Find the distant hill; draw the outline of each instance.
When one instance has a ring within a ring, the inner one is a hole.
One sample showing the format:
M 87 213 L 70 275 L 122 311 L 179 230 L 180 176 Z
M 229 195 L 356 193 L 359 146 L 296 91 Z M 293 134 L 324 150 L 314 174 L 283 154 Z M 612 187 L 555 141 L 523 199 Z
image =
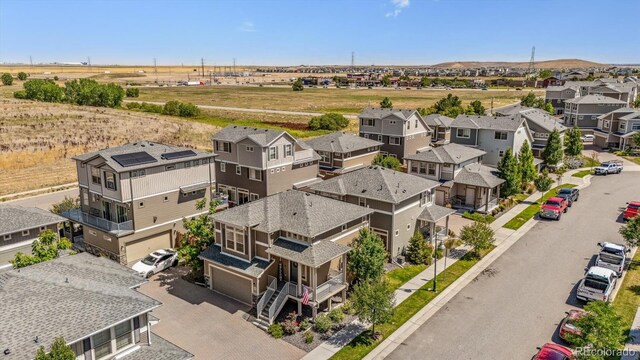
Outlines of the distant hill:
M 458 62 L 446 62 L 430 66 L 435 68 L 452 69 L 474 68 L 489 67 L 527 68 L 528 68 L 529 64 L 528 62 L 490 62 L 468 61 L 462 61 Z M 542 68 L 556 69 L 567 68 L 581 68 L 604 67 L 608 67 L 609 65 L 578 59 L 556 59 L 558 60 L 536 61 L 534 66 L 539 69 Z

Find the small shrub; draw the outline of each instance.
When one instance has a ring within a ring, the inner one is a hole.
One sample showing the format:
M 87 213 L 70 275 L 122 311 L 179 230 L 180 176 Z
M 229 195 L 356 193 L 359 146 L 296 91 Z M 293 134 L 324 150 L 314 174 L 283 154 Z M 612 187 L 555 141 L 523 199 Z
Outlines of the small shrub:
M 17 76 L 19 80 L 24 81 L 27 79 L 28 75 L 24 72 L 19 72 Z
M 13 77 L 8 73 L 4 73 L 0 78 L 1 80 L 3 85 L 9 86 L 13 84 Z
M 130 97 L 135 98 L 139 97 L 139 89 L 137 88 L 128 88 L 126 91 L 126 97 Z
M 331 324 L 331 319 L 329 319 L 329 317 L 322 315 L 324 316 L 318 316 L 315 321 L 314 328 L 317 332 L 322 334 L 325 333 L 330 330 L 332 323 Z
M 300 322 L 299 327 L 300 331 L 305 331 L 310 328 L 311 325 L 308 319 L 306 318 Z
M 341 308 L 344 314 L 352 315 L 354 312 L 353 304 L 350 300 L 346 300 L 343 304 Z
M 312 332 L 308 332 L 304 334 L 304 340 L 306 344 L 311 344 L 314 340 L 314 336 Z
M 463 214 L 463 217 L 477 222 L 488 223 L 494 222 L 495 218 L 491 215 L 485 215 L 478 213 L 470 213 L 466 210 Z M 504 207 L 502 206 L 504 205 L 499 205 L 499 209 Z
M 200 113 L 200 108 L 193 104 L 189 103 L 181 103 L 179 109 L 179 116 L 184 117 L 194 117 L 199 115 Z
M 54 76 L 53 80 L 54 78 L 54 81 L 58 81 L 59 79 L 59 77 L 58 76 Z
M 334 323 L 338 324 L 342 322 L 344 320 L 345 316 L 341 309 L 333 309 L 329 312 L 328 316 L 330 320 Z
M 308 125 L 311 130 L 329 130 L 334 131 L 343 129 L 349 125 L 349 120 L 342 115 L 337 113 L 329 113 L 314 117 L 309 121 Z
M 160 105 L 143 102 L 140 106 L 140 110 L 144 112 L 158 113 L 159 114 L 163 113 L 163 107 Z
M 279 339 L 283 337 L 283 330 L 282 325 L 278 323 L 274 323 L 269 326 L 267 332 L 273 337 L 277 339 Z
M 27 97 L 25 90 L 20 90 L 13 93 L 14 98 L 19 99 L 26 99 Z
M 296 321 L 297 319 L 297 315 L 295 311 L 289 313 L 284 322 L 282 322 L 282 327 L 285 335 L 292 335 L 296 333 L 297 329 L 297 325 L 298 325 Z

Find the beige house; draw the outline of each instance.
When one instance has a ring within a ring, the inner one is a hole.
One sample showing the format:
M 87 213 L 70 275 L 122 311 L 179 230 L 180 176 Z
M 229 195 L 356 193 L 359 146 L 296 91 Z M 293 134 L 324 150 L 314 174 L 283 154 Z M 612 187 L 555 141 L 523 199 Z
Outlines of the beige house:
M 638 144 L 634 144 L 632 136 L 640 131 L 640 109 L 624 107 L 610 112 L 598 117 L 598 125 L 594 132 L 595 137 L 594 144 L 602 148 L 622 149 L 626 149 L 630 147 L 638 146 Z
M 336 132 L 305 141 L 320 157 L 320 174 L 325 177 L 331 177 L 371 165 L 375 157 L 379 154 L 382 143 L 377 141 L 342 132 Z
M 72 240 L 89 253 L 105 256 L 124 264 L 133 263 L 152 251 L 175 246 L 183 229 L 182 225 L 183 219 L 206 213 L 208 209 L 196 210 L 196 202 L 202 199 L 211 200 L 214 181 L 214 154 L 190 149 L 142 141 L 74 157 L 80 190 L 80 209 L 61 214 L 74 223 L 82 226 L 82 235 Z

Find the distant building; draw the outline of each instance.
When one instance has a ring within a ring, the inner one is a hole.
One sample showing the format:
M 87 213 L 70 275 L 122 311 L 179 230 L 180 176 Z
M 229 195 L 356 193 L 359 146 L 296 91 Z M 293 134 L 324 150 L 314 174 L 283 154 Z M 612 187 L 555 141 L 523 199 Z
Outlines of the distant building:
M 633 143 L 633 135 L 640 132 L 640 109 L 624 107 L 599 116 L 597 126 L 594 132 L 595 137 L 594 144 L 602 148 L 623 149 L 627 149 L 630 147 L 640 145 Z
M 602 95 L 595 95 L 591 94 L 571 99 L 565 101 L 564 120 L 566 126 L 572 126 L 575 124 L 582 129 L 595 129 L 598 124 L 598 117 L 611 111 L 627 106 L 625 101 L 616 99 Z

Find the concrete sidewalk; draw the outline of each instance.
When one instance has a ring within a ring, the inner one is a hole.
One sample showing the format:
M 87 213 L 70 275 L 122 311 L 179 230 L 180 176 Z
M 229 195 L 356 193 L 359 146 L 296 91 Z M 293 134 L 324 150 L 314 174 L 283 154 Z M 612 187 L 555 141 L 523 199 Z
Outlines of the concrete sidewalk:
M 637 311 L 633 322 L 631 327 L 630 334 L 629 333 L 630 338 L 629 342 L 625 345 L 624 350 L 625 350 L 621 360 L 638 360 L 640 357 L 640 306 Z

